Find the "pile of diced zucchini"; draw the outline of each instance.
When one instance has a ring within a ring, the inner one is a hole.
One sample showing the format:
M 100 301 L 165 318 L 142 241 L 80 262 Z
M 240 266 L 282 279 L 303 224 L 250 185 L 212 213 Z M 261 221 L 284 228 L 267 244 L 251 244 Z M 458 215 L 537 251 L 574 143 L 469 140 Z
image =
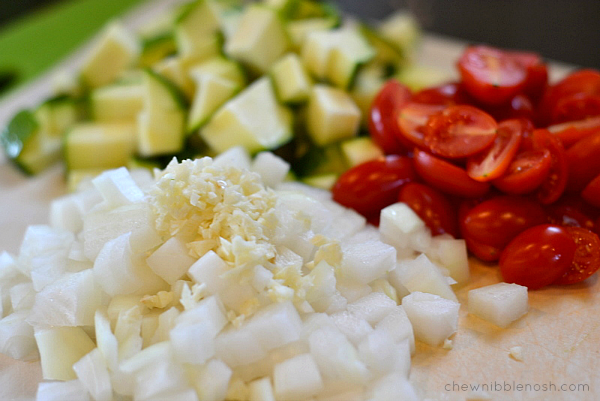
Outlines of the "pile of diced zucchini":
M 350 18 L 345 18 L 329 3 L 313 0 L 266 0 L 259 2 L 246 2 L 242 0 L 199 0 L 178 7 L 170 14 L 134 33 L 115 21 L 106 27 L 83 64 L 75 84 L 33 110 L 21 111 L 3 131 L 2 140 L 8 157 L 29 174 L 37 174 L 62 158 L 71 179 L 116 167 L 160 167 L 173 157 L 186 158 L 217 154 L 233 147 L 242 146 L 252 154 L 268 149 L 289 161 L 296 177 L 317 186 L 330 187 L 340 173 L 353 165 L 380 155 L 379 149 L 365 136 L 366 116 L 372 100 L 383 83 L 391 77 L 415 76 L 417 81 L 422 79 L 409 58 L 418 37 L 418 28 L 409 15 L 397 14 L 375 26 Z

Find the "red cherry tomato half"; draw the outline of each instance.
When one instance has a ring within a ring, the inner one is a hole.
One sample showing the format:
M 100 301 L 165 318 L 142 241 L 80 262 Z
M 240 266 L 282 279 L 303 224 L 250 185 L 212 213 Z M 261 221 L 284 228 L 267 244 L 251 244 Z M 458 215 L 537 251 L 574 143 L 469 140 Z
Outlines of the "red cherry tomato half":
M 410 102 L 400 109 L 397 118 L 398 132 L 400 136 L 398 139 L 405 144 L 411 144 L 422 148 L 426 147 L 424 140 L 424 129 L 430 116 L 444 109 L 446 107 L 442 105 L 425 104 Z
M 503 175 L 492 182 L 495 187 L 508 194 L 524 194 L 532 192 L 538 188 L 548 177 L 552 163 L 551 153 L 547 148 L 540 150 L 534 150 L 522 152 L 516 155 Z
M 569 169 L 568 174 L 568 182 L 567 186 L 569 190 L 578 192 L 584 189 L 586 185 L 600 173 L 600 131 L 581 139 L 566 151 L 566 158 L 568 162 Z
M 551 124 L 554 110 L 560 100 L 573 95 L 581 93 L 595 95 L 600 95 L 600 72 L 592 69 L 583 69 L 572 73 L 557 83 L 549 87 L 540 101 L 538 113 L 541 124 Z
M 563 193 L 567 185 L 567 180 L 569 179 L 567 158 L 564 147 L 559 139 L 551 134 L 545 129 L 538 129 L 533 132 L 532 138 L 534 150 L 538 150 L 549 149 L 552 158 L 550 170 L 546 179 L 540 186 L 537 192 L 538 200 L 544 204 L 549 204 L 555 202 Z
M 488 183 L 476 181 L 469 177 L 464 169 L 432 155 L 415 147 L 413 158 L 415 169 L 418 174 L 426 182 L 433 187 L 445 193 L 455 195 L 467 197 L 478 197 L 483 195 L 489 190 L 490 186 Z
M 403 186 L 400 191 L 398 201 L 405 203 L 422 219 L 431 231 L 432 235 L 440 235 L 446 233 L 456 237 L 458 236 L 456 211 L 444 194 L 426 185 L 413 182 Z
M 371 217 L 378 214 L 385 207 L 396 202 L 398 198 L 398 194 L 402 185 L 415 180 L 416 176 L 413 167 L 411 159 L 405 156 L 390 155 L 384 157 L 365 162 L 348 170 L 340 176 L 332 189 L 333 199 L 344 206 L 351 208 L 367 217 Z
M 468 93 L 478 100 L 486 104 L 495 105 L 506 103 L 523 89 L 527 76 L 527 68 L 506 52 L 487 46 L 469 46 L 458 61 L 458 68 L 464 85 Z
M 545 210 L 548 216 L 548 221 L 552 224 L 567 226 L 582 227 L 590 230 L 595 231 L 596 227 L 595 223 L 593 219 L 596 215 L 594 208 L 587 204 L 578 194 L 564 194 L 558 201 L 546 206 Z
M 565 123 L 557 124 L 547 127 L 548 131 L 557 136 L 561 141 L 566 149 L 570 148 L 575 143 L 587 136 L 600 131 L 600 116 L 598 116 L 576 121 L 570 121 Z
M 525 83 L 522 92 L 533 99 L 539 99 L 545 90 L 548 83 L 548 70 L 547 66 L 539 55 L 535 53 L 529 52 L 512 51 L 507 53 L 525 68 L 527 72 Z
M 498 121 L 501 121 L 506 119 L 523 118 L 533 120 L 535 113 L 534 105 L 530 99 L 523 94 L 517 94 L 505 104 L 498 106 L 486 106 L 482 108 Z
M 461 84 L 459 83 L 453 82 L 435 87 L 433 87 L 424 89 L 414 94 L 411 101 L 418 103 L 437 105 L 443 105 L 447 106 L 457 104 L 462 104 L 469 103 L 467 96 Z
M 502 121 L 498 126 L 497 135 L 491 147 L 484 151 L 469 158 L 467 162 L 467 172 L 470 177 L 478 181 L 490 181 L 501 176 L 508 168 L 519 148 L 520 143 L 525 124 L 522 120 L 514 119 Z
M 490 115 L 475 107 L 466 105 L 453 105 L 429 117 L 424 132 L 424 140 L 426 145 L 433 154 L 449 158 L 462 158 L 470 156 L 484 150 L 492 144 L 496 136 L 497 123 Z
M 563 227 L 552 225 L 539 225 L 528 229 L 521 233 L 510 242 L 502 252 L 499 264 L 504 281 L 525 286 L 532 290 L 541 288 L 553 283 L 565 274 L 573 261 L 577 246 L 569 232 Z
M 581 193 L 582 198 L 591 205 L 596 207 L 600 207 L 600 173 L 587 185 Z
M 493 246 L 487 245 L 481 243 L 465 237 L 465 242 L 469 251 L 475 256 L 479 259 L 486 262 L 494 262 L 498 260 L 501 254 L 502 249 Z
M 518 234 L 531 227 L 546 223 L 547 219 L 545 211 L 539 203 L 523 197 L 511 196 L 499 196 L 483 202 L 472 208 L 461 220 L 461 231 L 464 237 L 482 244 L 502 249 Z
M 567 227 L 566 229 L 576 244 L 576 249 L 573 261 L 568 270 L 558 279 L 553 284 L 566 285 L 578 283 L 588 278 L 596 272 L 600 267 L 600 238 L 594 233 L 587 229 L 579 227 Z
M 395 131 L 399 130 L 396 123 L 396 112 L 411 98 L 411 91 L 404 85 L 395 80 L 389 80 L 378 93 L 373 102 L 370 110 L 368 123 L 370 135 L 375 143 L 387 154 L 401 154 L 406 152 L 407 148 L 402 145 L 398 139 L 399 134 Z
M 569 121 L 579 120 L 600 115 L 600 96 L 583 93 L 576 93 L 576 94 L 564 97 L 558 100 L 552 111 L 552 118 L 551 120 L 553 124 Z

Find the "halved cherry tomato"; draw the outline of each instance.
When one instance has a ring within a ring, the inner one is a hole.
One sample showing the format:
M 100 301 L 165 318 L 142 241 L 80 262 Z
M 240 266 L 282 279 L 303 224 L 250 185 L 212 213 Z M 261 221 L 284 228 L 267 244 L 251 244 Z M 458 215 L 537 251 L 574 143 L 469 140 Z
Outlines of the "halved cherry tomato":
M 396 202 L 401 186 L 416 179 L 411 159 L 405 156 L 390 155 L 360 164 L 348 170 L 340 176 L 332 189 L 333 199 L 344 206 L 351 208 L 367 217 L 371 217 L 387 206 Z
M 527 76 L 527 68 L 506 52 L 492 47 L 479 45 L 468 47 L 459 60 L 458 67 L 464 85 L 469 94 L 478 100 L 486 104 L 495 105 L 506 103 L 523 89 Z
M 548 216 L 548 221 L 552 224 L 571 227 L 582 227 L 595 232 L 596 226 L 594 219 L 597 214 L 594 208 L 585 202 L 578 194 L 573 193 L 563 194 L 558 201 L 546 206 L 545 210 Z
M 502 121 L 498 126 L 497 135 L 491 147 L 480 153 L 470 157 L 467 161 L 467 172 L 470 177 L 478 181 L 490 181 L 502 175 L 507 170 L 518 150 L 521 142 L 522 133 L 525 128 L 525 124 L 522 120 L 516 119 Z
M 600 238 L 594 233 L 587 229 L 579 227 L 567 227 L 566 229 L 570 234 L 576 245 L 576 249 L 573 261 L 570 267 L 560 278 L 553 282 L 553 284 L 566 285 L 578 283 L 588 278 L 596 272 L 600 267 Z
M 574 72 L 555 84 L 549 87 L 540 101 L 538 113 L 539 115 L 540 124 L 546 125 L 552 123 L 552 117 L 557 103 L 562 99 L 580 93 L 595 95 L 600 95 L 600 71 L 589 69 L 582 69 Z
M 493 246 L 480 243 L 469 238 L 465 238 L 465 242 L 469 251 L 478 258 L 483 261 L 488 262 L 494 262 L 498 260 L 501 254 L 502 249 Z
M 568 162 L 569 169 L 568 174 L 568 182 L 567 186 L 570 191 L 582 191 L 590 181 L 600 173 L 600 131 L 581 139 L 566 151 L 566 158 Z
M 579 120 L 600 115 L 600 95 L 595 95 L 584 93 L 577 93 L 572 95 L 563 97 L 557 101 L 552 111 L 552 123 L 555 124 L 570 121 Z
M 553 283 L 565 274 L 570 267 L 575 255 L 577 246 L 566 228 L 553 225 L 538 225 L 525 230 L 513 239 L 502 252 L 499 264 L 504 281 L 526 286 L 530 289 L 538 289 Z
M 446 106 L 435 104 L 425 104 L 413 102 L 409 102 L 398 111 L 397 119 L 398 131 L 399 135 L 398 139 L 405 145 L 412 144 L 411 146 L 417 146 L 424 149 L 426 146 L 424 140 L 424 128 L 430 116 L 444 109 Z
M 399 134 L 395 131 L 399 130 L 396 123 L 396 112 L 411 98 L 411 92 L 409 88 L 395 80 L 389 80 L 378 93 L 373 102 L 370 110 L 368 123 L 370 136 L 377 145 L 382 149 L 385 154 L 401 154 L 406 152 L 407 148 L 402 145 L 398 139 Z M 412 149 L 412 145 L 408 148 Z
M 600 207 L 600 172 L 595 178 L 590 181 L 581 193 L 581 196 L 591 205 L 598 207 Z
M 424 140 L 426 145 L 433 154 L 449 158 L 464 158 L 475 154 L 485 149 L 491 145 L 496 137 L 497 123 L 490 115 L 475 107 L 466 105 L 452 105 L 437 113 L 430 116 L 424 130 Z
M 527 74 L 523 89 L 523 93 L 535 100 L 539 99 L 545 90 L 548 83 L 548 70 L 547 66 L 538 54 L 530 52 L 515 51 L 511 51 L 507 53 L 519 63 L 526 68 Z
M 413 182 L 403 186 L 400 191 L 398 201 L 405 203 L 422 219 L 431 231 L 432 235 L 438 235 L 446 233 L 456 237 L 458 236 L 456 211 L 444 194 L 426 185 Z
M 533 120 L 535 115 L 535 109 L 531 100 L 525 94 L 517 94 L 505 104 L 497 106 L 486 106 L 482 108 L 498 121 L 516 118 L 524 118 Z
M 485 201 L 472 208 L 461 220 L 461 232 L 463 236 L 481 244 L 503 249 L 516 235 L 531 227 L 546 223 L 547 219 L 545 211 L 539 203 L 524 197 L 512 196 L 500 196 Z
M 567 158 L 564 147 L 559 139 L 551 134 L 545 129 L 536 129 L 532 136 L 534 149 L 540 150 L 547 149 L 551 152 L 552 162 L 550 167 L 550 171 L 545 181 L 542 183 L 537 192 L 537 196 L 539 201 L 544 204 L 549 204 L 554 202 L 561 196 L 565 189 L 569 178 Z
M 516 155 L 503 175 L 493 180 L 492 184 L 497 188 L 506 193 L 511 194 L 524 194 L 529 193 L 537 189 L 547 178 L 550 172 L 552 161 L 552 156 L 548 149 L 536 150 L 525 151 Z
M 444 105 L 449 106 L 449 105 L 470 103 L 464 90 L 461 84 L 456 82 L 450 83 L 434 87 L 424 89 L 414 94 L 411 100 L 412 102 L 436 105 Z
M 415 148 L 413 155 L 413 159 L 416 172 L 430 185 L 444 193 L 467 197 L 478 197 L 483 195 L 489 190 L 490 186 L 488 183 L 476 181 L 469 177 L 464 169 L 432 155 L 425 151 Z
M 566 149 L 567 149 L 581 139 L 587 136 L 600 131 L 600 116 L 598 116 L 576 121 L 570 121 L 565 123 L 557 124 L 547 127 L 548 131 L 557 136 L 561 141 Z

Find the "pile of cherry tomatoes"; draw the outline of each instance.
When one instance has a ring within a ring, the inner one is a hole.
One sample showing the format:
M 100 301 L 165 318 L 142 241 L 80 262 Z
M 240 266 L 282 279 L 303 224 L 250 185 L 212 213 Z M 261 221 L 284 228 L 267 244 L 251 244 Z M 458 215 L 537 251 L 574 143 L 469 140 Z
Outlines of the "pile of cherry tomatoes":
M 375 225 L 382 208 L 398 201 L 408 203 L 424 221 L 435 235 L 446 233 L 465 240 L 469 251 L 483 261 L 499 263 L 504 280 L 536 289 L 552 284 L 560 285 L 578 283 L 588 278 L 600 268 L 600 161 L 600 71 L 587 69 L 575 71 L 557 83 L 549 84 L 547 64 L 535 53 L 507 51 L 486 46 L 469 46 L 456 63 L 462 80 L 413 93 L 405 86 L 394 80 L 387 82 L 373 102 L 369 118 L 370 135 L 387 156 L 357 166 L 344 173 L 334 185 L 333 194 L 335 201 L 359 211 Z

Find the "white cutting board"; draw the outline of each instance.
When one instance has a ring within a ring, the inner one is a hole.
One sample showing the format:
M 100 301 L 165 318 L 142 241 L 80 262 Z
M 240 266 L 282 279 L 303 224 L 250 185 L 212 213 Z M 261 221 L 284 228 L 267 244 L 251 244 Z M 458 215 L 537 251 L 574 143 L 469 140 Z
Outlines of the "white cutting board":
M 530 292 L 530 311 L 526 316 L 507 329 L 501 329 L 466 313 L 467 290 L 500 281 L 497 267 L 472 261 L 472 279 L 468 285 L 458 290 L 457 295 L 462 304 L 458 332 L 453 338 L 453 350 L 431 347 L 418 343 L 413 362 L 411 378 L 422 398 L 442 400 L 463 400 L 483 393 L 474 391 L 474 386 L 485 385 L 486 394 L 494 400 L 600 400 L 600 284 L 596 276 L 582 284 L 564 288 L 551 288 Z M 47 223 L 49 201 L 66 190 L 60 166 L 36 178 L 26 179 L 0 156 L 0 249 L 17 253 L 27 225 Z M 34 362 L 17 362 L 0 354 L 0 400 L 34 399 L 38 381 L 42 379 L 39 364 Z M 36 81 L 7 97 L 0 105 L 0 127 L 18 110 L 34 105 L 51 94 L 52 81 L 59 71 L 74 71 L 86 49 L 82 50 Z M 418 64 L 438 68 L 448 72 L 449 76 L 455 76 L 455 62 L 465 45 L 459 41 L 432 35 L 425 35 L 418 58 Z M 135 27 L 152 18 L 177 0 L 151 2 L 140 7 L 124 18 L 126 23 Z M 573 67 L 553 64 L 551 74 L 552 79 L 558 79 Z M 516 345 L 523 348 L 523 361 L 516 361 L 509 356 L 509 350 Z

